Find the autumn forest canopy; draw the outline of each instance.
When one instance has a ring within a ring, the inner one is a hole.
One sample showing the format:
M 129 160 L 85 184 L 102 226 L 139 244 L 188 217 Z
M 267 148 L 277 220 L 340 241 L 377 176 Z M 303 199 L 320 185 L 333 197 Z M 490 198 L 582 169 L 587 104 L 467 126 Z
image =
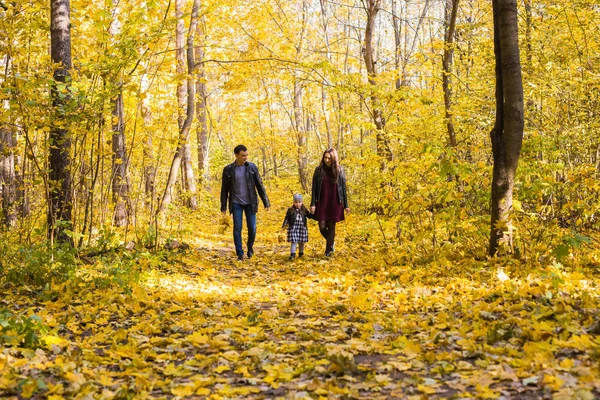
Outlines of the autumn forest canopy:
M 600 6 L 596 1 L 468 0 L 196 0 L 68 1 L 0 0 L 0 394 L 20 398 L 139 398 L 195 396 L 201 398 L 449 398 L 590 399 L 600 397 L 600 277 Z M 347 180 L 350 214 L 338 225 L 334 257 L 323 257 L 324 242 L 314 221 L 309 222 L 306 258 L 290 261 L 281 222 L 295 192 L 309 205 L 313 172 L 330 146 L 336 149 Z M 259 208 L 255 258 L 236 262 L 230 217 L 218 211 L 223 168 L 232 162 L 237 144 L 245 144 L 271 199 L 270 211 Z

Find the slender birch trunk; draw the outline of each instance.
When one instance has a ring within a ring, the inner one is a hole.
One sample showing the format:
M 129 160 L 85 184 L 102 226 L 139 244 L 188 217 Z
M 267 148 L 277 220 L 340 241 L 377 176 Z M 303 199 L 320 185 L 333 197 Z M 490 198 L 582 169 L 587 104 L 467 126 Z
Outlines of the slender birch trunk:
M 187 40 L 187 64 L 188 68 L 187 83 L 187 109 L 186 117 L 179 133 L 179 144 L 171 165 L 167 183 L 158 212 L 163 212 L 172 200 L 172 191 L 177 178 L 185 150 L 185 144 L 188 143 L 190 130 L 194 116 L 195 97 L 194 72 L 194 36 L 197 28 L 199 8 L 199 0 L 194 0 Z
M 454 125 L 452 110 L 452 84 L 451 80 L 454 46 L 454 39 L 458 5 L 459 0 L 446 0 L 445 11 L 445 35 L 444 52 L 442 61 L 443 67 L 443 84 L 446 125 L 448 134 L 448 144 L 452 147 L 457 147 L 457 140 Z
M 5 225 L 10 228 L 16 225 L 18 213 L 17 210 L 17 179 L 15 171 L 15 158 L 14 149 L 16 145 L 15 136 L 11 130 L 2 126 L 0 129 L 0 188 L 2 200 L 3 221 Z
M 206 39 L 206 35 L 204 27 L 204 21 L 202 17 L 198 24 L 197 33 L 197 45 L 195 48 L 195 61 L 197 66 L 196 83 L 197 99 L 196 106 L 196 110 L 198 122 L 197 133 L 198 167 L 200 182 L 206 182 L 209 178 L 209 138 L 207 122 L 207 100 L 206 77 L 205 66 L 203 62 L 205 55 L 204 47 Z

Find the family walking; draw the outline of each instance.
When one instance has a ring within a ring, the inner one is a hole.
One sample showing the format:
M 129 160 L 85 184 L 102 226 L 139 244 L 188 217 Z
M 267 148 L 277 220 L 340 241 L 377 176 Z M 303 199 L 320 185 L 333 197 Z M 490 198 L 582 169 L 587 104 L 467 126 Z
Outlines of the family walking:
M 290 252 L 290 259 L 304 256 L 304 245 L 308 240 L 307 218 L 318 221 L 320 233 L 326 240 L 325 256 L 329 257 L 334 253 L 336 223 L 343 220 L 349 211 L 346 186 L 346 178 L 335 149 L 329 148 L 323 153 L 320 163 L 313 174 L 310 209 L 304 207 L 302 194 L 294 194 L 293 205 L 287 210 L 282 227 L 288 226 L 287 241 L 291 243 Z M 244 260 L 244 250 L 242 238 L 242 229 L 244 214 L 246 219 L 247 233 L 247 258 L 251 258 L 254 254 L 253 246 L 256 238 L 256 214 L 258 210 L 258 197 L 260 197 L 266 210 L 270 209 L 270 203 L 257 167 L 254 163 L 247 161 L 248 149 L 243 145 L 239 145 L 234 148 L 235 161 L 223 169 L 221 193 L 221 212 L 233 214 L 233 237 L 238 260 Z

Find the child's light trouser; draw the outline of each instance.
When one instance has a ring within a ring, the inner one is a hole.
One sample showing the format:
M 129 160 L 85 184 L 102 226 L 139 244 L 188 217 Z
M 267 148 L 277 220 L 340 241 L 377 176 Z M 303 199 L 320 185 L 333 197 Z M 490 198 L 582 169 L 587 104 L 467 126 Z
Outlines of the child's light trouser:
M 304 251 L 304 247 L 305 243 L 301 242 L 300 243 L 294 242 L 292 243 L 291 244 L 291 248 L 290 252 L 291 254 L 295 254 L 297 245 L 299 245 L 298 248 L 300 253 L 303 253 Z

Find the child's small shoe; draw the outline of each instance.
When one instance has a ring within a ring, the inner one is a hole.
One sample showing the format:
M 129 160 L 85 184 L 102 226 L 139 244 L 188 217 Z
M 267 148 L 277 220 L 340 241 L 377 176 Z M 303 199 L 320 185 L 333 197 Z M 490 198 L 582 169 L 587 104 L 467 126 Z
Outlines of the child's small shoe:
M 294 260 L 296 256 L 296 255 L 295 253 L 291 253 L 288 259 L 289 260 Z
M 298 258 L 300 258 L 304 256 L 304 254 L 305 253 L 301 252 L 298 254 Z

